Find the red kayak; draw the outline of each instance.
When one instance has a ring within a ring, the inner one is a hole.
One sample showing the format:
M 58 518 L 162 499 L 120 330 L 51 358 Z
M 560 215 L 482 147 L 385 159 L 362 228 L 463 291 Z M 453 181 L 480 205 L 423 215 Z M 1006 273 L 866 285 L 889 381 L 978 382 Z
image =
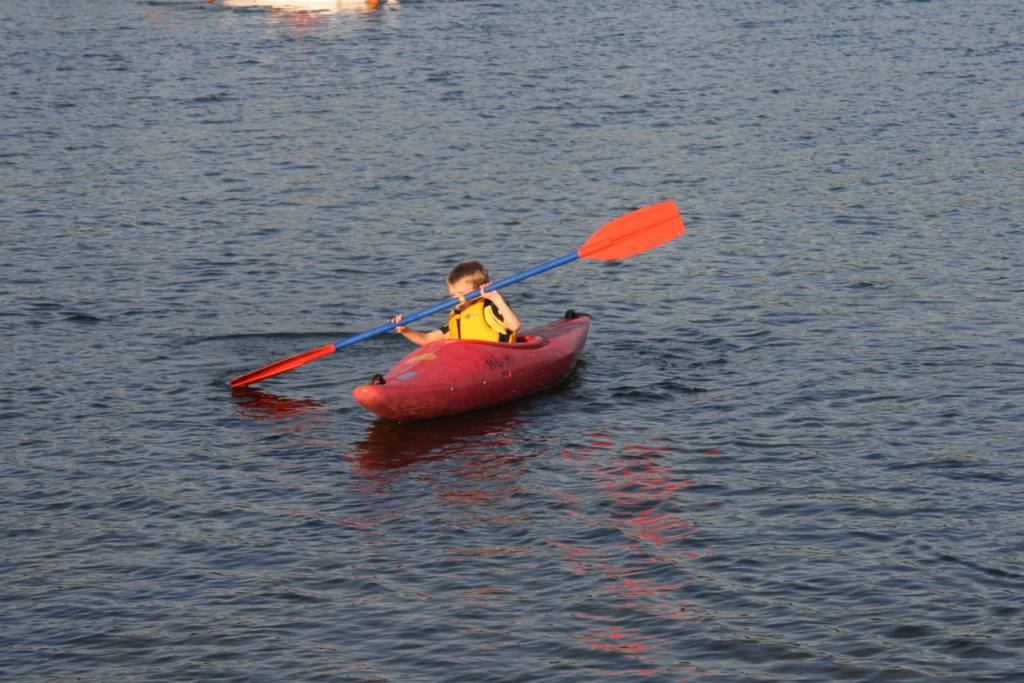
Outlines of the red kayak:
M 477 409 L 518 398 L 556 384 L 571 372 L 586 340 L 591 318 L 569 311 L 564 318 L 528 331 L 515 344 L 466 340 L 441 340 L 421 346 L 402 359 L 382 377 L 376 376 L 371 384 L 356 387 L 352 394 L 361 405 L 380 416 L 399 421 L 428 419 Z

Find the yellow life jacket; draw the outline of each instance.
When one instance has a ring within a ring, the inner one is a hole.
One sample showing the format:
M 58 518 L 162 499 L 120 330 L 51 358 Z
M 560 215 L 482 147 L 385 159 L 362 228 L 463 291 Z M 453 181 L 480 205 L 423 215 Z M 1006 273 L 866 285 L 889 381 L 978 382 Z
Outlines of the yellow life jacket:
M 495 305 L 484 299 L 477 299 L 461 310 L 450 311 L 445 337 L 449 339 L 478 340 L 501 342 L 514 342 L 517 334 L 511 331 L 499 317 Z

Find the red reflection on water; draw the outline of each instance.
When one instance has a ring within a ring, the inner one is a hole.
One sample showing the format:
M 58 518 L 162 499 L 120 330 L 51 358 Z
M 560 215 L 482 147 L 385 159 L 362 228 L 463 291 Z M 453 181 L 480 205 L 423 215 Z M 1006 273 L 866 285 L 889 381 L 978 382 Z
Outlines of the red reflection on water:
M 234 398 L 240 399 L 236 404 L 237 413 L 244 417 L 257 420 L 284 420 L 324 411 L 324 405 L 311 399 L 297 399 L 273 394 L 257 388 L 249 387 L 232 388 L 231 393 Z
M 535 453 L 525 452 L 519 433 L 521 408 L 511 405 L 451 418 L 404 424 L 379 419 L 369 425 L 363 437 L 341 458 L 352 466 L 349 484 L 357 492 L 368 497 L 406 495 L 411 487 L 410 507 L 385 507 L 407 524 L 423 513 L 432 524 L 454 532 L 445 537 L 463 540 L 430 550 L 442 553 L 446 569 L 445 588 L 424 597 L 428 599 L 444 599 L 476 610 L 507 609 L 511 592 L 498 578 L 489 581 L 490 572 L 480 573 L 480 566 L 503 567 L 499 572 L 512 571 L 508 567 L 531 563 L 532 547 L 492 543 L 492 529 L 521 527 L 529 523 L 529 513 L 513 503 L 520 496 L 524 470 Z M 380 506 L 372 501 L 365 507 L 365 526 L 373 526 L 381 543 L 387 545 L 391 519 L 378 520 Z
M 432 511 L 443 510 L 441 523 L 450 528 L 472 529 L 482 524 L 508 526 L 521 524 L 528 511 L 521 510 L 509 502 L 521 493 L 521 480 L 528 460 L 537 454 L 525 451 L 519 435 L 521 405 L 510 404 L 493 409 L 445 419 L 408 423 L 377 420 L 370 424 L 364 436 L 341 458 L 352 465 L 353 482 L 357 489 L 369 495 L 391 495 L 396 478 L 392 470 L 418 465 L 412 475 L 416 479 L 418 496 L 431 493 L 441 505 L 430 505 Z
M 677 666 L 677 657 L 662 638 L 630 624 L 641 614 L 646 622 L 652 615 L 673 624 L 696 624 L 699 616 L 691 610 L 684 591 L 695 579 L 679 570 L 679 561 L 707 558 L 712 549 L 699 543 L 699 530 L 685 510 L 706 501 L 686 501 L 686 492 L 695 482 L 680 473 L 683 451 L 661 438 L 652 443 L 639 443 L 636 434 L 621 439 L 614 429 L 590 433 L 586 442 L 561 449 L 561 457 L 579 464 L 581 479 L 600 491 L 605 501 L 590 502 L 586 509 L 602 511 L 598 514 L 582 510 L 578 496 L 567 491 L 556 492 L 555 498 L 565 506 L 569 523 L 580 521 L 586 529 L 615 528 L 626 540 L 613 546 L 603 545 L 592 548 L 552 538 L 546 541 L 560 551 L 569 569 L 576 575 L 600 577 L 605 603 L 614 607 L 616 615 L 577 612 L 583 631 L 578 638 L 595 651 L 617 653 L 631 657 L 635 666 L 619 669 L 590 670 L 603 678 L 640 675 L 683 681 L 702 674 L 696 668 Z
M 379 419 L 371 423 L 362 439 L 353 444 L 353 452 L 341 457 L 355 465 L 357 474 L 404 467 L 413 463 L 452 457 L 471 458 L 506 449 L 515 444 L 515 434 L 518 426 L 517 407 L 510 405 L 460 416 L 419 422 L 402 423 Z M 466 463 L 468 475 L 473 473 L 472 463 Z M 485 466 L 478 475 L 485 476 L 488 470 Z
M 615 515 L 632 538 L 648 541 L 656 545 L 680 541 L 695 532 L 695 527 L 678 511 L 674 511 L 673 498 L 692 484 L 690 479 L 674 480 L 664 465 L 649 461 L 611 471 L 603 470 L 602 475 L 606 492 L 615 504 Z
M 634 654 L 643 653 L 658 646 L 652 642 L 655 638 L 638 633 L 633 629 L 625 629 L 615 626 L 598 627 L 583 637 L 585 643 L 593 649 L 623 653 L 630 653 Z M 630 673 L 649 675 L 656 674 L 658 669 L 633 669 Z
M 629 668 L 615 669 L 587 667 L 586 672 L 600 676 L 603 680 L 620 676 L 664 676 L 668 673 L 665 666 L 659 662 L 661 655 L 669 649 L 664 637 L 641 632 L 639 628 L 616 623 L 616 618 L 610 616 L 581 613 L 575 613 L 575 617 L 587 625 L 588 629 L 576 638 L 590 648 L 600 653 L 613 653 L 623 655 L 634 663 Z
M 293 435 L 297 443 L 307 446 L 335 448 L 337 442 L 322 437 L 322 428 L 332 419 L 327 406 L 317 401 L 309 399 L 298 399 L 275 394 L 251 387 L 232 388 L 232 395 L 236 400 L 236 412 L 242 417 L 262 422 L 273 422 L 276 432 Z

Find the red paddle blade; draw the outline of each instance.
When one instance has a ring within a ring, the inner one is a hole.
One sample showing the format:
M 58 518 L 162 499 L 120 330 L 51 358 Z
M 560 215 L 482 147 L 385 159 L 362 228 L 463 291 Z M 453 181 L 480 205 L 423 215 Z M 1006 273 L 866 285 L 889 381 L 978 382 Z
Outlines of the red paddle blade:
M 235 388 L 245 386 L 289 371 L 307 363 L 332 353 L 336 350 L 334 344 L 327 345 L 278 361 L 257 370 L 252 371 L 230 380 L 230 387 Z
M 639 209 L 613 220 L 595 232 L 578 251 L 579 257 L 603 260 L 623 259 L 647 251 L 681 235 L 685 232 L 685 226 L 674 201 L 667 201 Z

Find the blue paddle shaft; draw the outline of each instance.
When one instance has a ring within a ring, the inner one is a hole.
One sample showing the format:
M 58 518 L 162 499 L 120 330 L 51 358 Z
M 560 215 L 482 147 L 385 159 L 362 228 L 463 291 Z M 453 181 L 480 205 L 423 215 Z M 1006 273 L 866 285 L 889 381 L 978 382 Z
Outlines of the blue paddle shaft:
M 400 322 L 387 323 L 337 342 L 333 344 L 335 351 L 395 329 L 399 326 L 403 326 L 438 312 L 450 309 L 460 304 L 460 300 L 453 297 L 430 307 L 404 317 Z M 491 284 L 484 291 L 493 291 L 524 280 L 528 278 L 579 259 L 579 252 L 575 251 L 543 264 L 531 268 Z M 464 297 L 467 302 L 482 296 L 480 290 L 475 290 Z

